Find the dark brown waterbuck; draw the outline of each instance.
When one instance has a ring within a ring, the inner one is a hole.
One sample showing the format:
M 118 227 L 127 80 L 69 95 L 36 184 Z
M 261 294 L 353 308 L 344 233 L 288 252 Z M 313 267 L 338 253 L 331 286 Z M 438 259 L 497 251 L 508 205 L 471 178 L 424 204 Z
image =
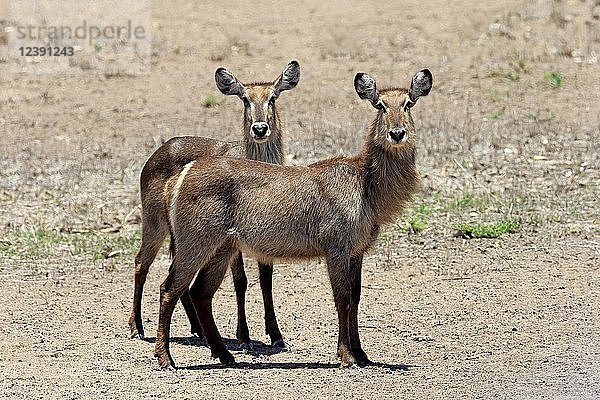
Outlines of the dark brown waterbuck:
M 135 258 L 135 279 L 133 305 L 129 321 L 132 336 L 144 337 L 141 309 L 143 289 L 149 269 L 163 243 L 169 230 L 163 192 L 168 179 L 179 174 L 187 163 L 197 159 L 199 164 L 205 163 L 206 157 L 223 156 L 238 157 L 278 164 L 284 164 L 283 124 L 275 102 L 281 93 L 296 86 L 300 77 L 300 67 L 296 61 L 291 61 L 275 81 L 249 84 L 243 84 L 230 72 L 223 68 L 217 69 L 215 75 L 216 83 L 220 91 L 226 95 L 237 95 L 244 103 L 243 140 L 239 142 L 227 142 L 201 137 L 176 137 L 167 141 L 152 154 L 145 164 L 141 173 L 140 186 L 142 206 L 142 241 L 140 249 Z M 264 301 L 266 333 L 270 336 L 273 345 L 283 347 L 285 344 L 275 316 L 272 293 L 272 280 L 273 266 L 271 262 L 259 262 L 260 282 Z M 247 281 L 241 253 L 238 251 L 234 256 L 231 266 L 236 294 L 238 310 L 237 338 L 242 346 L 250 346 L 250 341 L 245 312 L 245 296 Z M 202 330 L 188 292 L 184 291 L 181 295 L 181 299 L 191 324 L 191 332 L 202 336 Z
M 234 358 L 224 345 L 212 315 L 212 300 L 232 260 L 241 250 L 266 264 L 276 259 L 325 257 L 338 316 L 339 330 L 337 353 L 343 366 L 362 365 L 370 363 L 359 339 L 358 318 L 363 254 L 374 245 L 381 226 L 393 221 L 412 199 L 419 186 L 419 175 L 415 164 L 417 136 L 410 110 L 419 98 L 428 94 L 432 86 L 432 74 L 426 68 L 413 76 L 409 89 L 395 88 L 378 91 L 374 79 L 363 73 L 356 74 L 353 85 L 360 98 L 369 100 L 377 112 L 360 153 L 353 157 L 336 157 L 307 166 L 282 166 L 226 157 L 214 157 L 208 162 L 195 161 L 187 164 L 179 175 L 172 178 L 166 183 L 165 196 L 171 235 L 174 246 L 174 256 L 168 277 L 161 286 L 161 298 L 155 354 L 161 367 L 175 367 L 169 349 L 169 332 L 172 313 L 178 299 L 188 288 L 197 273 L 196 279 L 190 289 L 191 299 L 196 309 L 213 356 L 225 364 L 234 363 Z

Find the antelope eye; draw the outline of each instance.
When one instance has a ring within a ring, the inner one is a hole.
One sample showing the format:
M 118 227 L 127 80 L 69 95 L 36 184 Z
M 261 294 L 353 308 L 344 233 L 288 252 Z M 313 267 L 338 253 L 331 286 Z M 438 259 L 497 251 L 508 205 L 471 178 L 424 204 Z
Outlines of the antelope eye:
M 383 101 L 379 100 L 380 101 L 376 104 L 376 108 L 384 112 L 387 112 L 387 107 Z
M 268 105 L 271 106 L 273 106 L 275 103 L 275 96 L 271 96 L 268 101 Z
M 244 95 L 241 97 L 244 104 L 244 105 L 249 106 L 250 102 L 249 98 L 245 95 Z

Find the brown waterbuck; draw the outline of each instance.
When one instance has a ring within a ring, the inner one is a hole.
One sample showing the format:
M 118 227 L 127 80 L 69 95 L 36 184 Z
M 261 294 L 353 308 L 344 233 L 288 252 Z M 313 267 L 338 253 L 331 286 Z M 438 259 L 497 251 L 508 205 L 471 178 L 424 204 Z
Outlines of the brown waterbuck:
M 283 131 L 283 122 L 274 102 L 282 92 L 294 88 L 298 83 L 300 76 L 299 62 L 291 61 L 280 76 L 273 82 L 246 84 L 240 83 L 232 73 L 223 68 L 216 69 L 215 77 L 218 88 L 224 95 L 237 95 L 244 103 L 243 138 L 242 142 L 227 142 L 201 137 L 176 137 L 167 141 L 152 154 L 142 169 L 140 183 L 142 207 L 142 244 L 135 258 L 134 300 L 129 322 L 132 337 L 144 337 L 141 309 L 143 289 L 149 269 L 157 254 L 169 230 L 163 192 L 167 180 L 181 172 L 185 165 L 196 159 L 199 164 L 205 163 L 207 157 L 222 156 L 242 157 L 277 164 L 284 164 Z M 271 262 L 259 262 L 260 283 L 264 300 L 266 333 L 270 336 L 273 346 L 285 347 L 275 316 L 272 293 L 272 280 L 273 266 Z M 232 270 L 238 308 L 237 338 L 242 346 L 250 346 L 250 341 L 245 312 L 245 296 L 247 281 L 241 253 L 237 252 L 233 257 Z M 186 291 L 181 299 L 191 324 L 192 333 L 203 334 L 193 306 Z
M 172 313 L 178 299 L 198 274 L 190 290 L 190 294 L 212 353 L 223 364 L 234 363 L 234 358 L 224 345 L 212 316 L 212 299 L 226 272 L 228 265 L 240 250 L 266 263 L 278 258 L 289 259 L 325 257 L 339 321 L 338 351 L 342 366 L 363 365 L 370 363 L 359 340 L 358 319 L 363 255 L 375 242 L 381 225 L 392 222 L 411 200 L 419 185 L 419 175 L 415 164 L 417 136 L 410 110 L 419 98 L 428 94 L 432 86 L 432 74 L 425 68 L 414 75 L 409 89 L 394 88 L 378 91 L 374 79 L 363 73 L 357 74 L 354 80 L 355 89 L 361 99 L 367 99 L 378 110 L 361 151 L 357 156 L 332 158 L 307 166 L 281 166 L 225 157 L 216 157 L 207 162 L 198 161 L 187 164 L 179 175 L 170 179 L 164 188 L 171 236 L 174 244 L 174 256 L 168 276 L 161 286 L 161 298 L 155 354 L 161 367 L 175 367 L 169 349 L 169 332 Z

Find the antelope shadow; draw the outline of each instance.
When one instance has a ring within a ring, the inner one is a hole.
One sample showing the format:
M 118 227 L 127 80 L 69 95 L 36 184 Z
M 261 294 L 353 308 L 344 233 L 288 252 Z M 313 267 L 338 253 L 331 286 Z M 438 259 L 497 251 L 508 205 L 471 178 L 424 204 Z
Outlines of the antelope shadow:
M 319 362 L 259 362 L 255 363 L 243 362 L 237 362 L 230 365 L 224 365 L 220 363 L 196 365 L 179 367 L 176 369 L 189 370 L 207 370 L 230 369 L 268 370 L 273 369 L 289 370 L 302 369 L 314 370 L 319 369 L 336 369 L 340 368 L 341 363 Z M 364 367 L 354 366 L 358 370 L 364 368 L 369 369 L 373 368 L 384 369 L 391 371 L 398 371 L 402 372 L 407 371 L 416 366 L 403 364 L 394 364 L 374 362 Z
M 301 369 L 332 369 L 340 367 L 340 363 L 324 362 L 237 362 L 231 365 L 224 365 L 217 362 L 213 364 L 192 365 L 188 366 L 177 367 L 177 369 L 188 370 L 206 370 L 233 369 L 267 370 L 272 369 L 290 370 Z M 237 339 L 227 338 L 223 338 L 224 342 L 227 349 L 231 351 L 243 351 L 248 354 L 255 357 L 261 357 L 270 356 L 288 351 L 288 349 L 274 347 L 263 342 L 255 340 L 251 341 L 252 349 L 240 349 Z M 370 362 L 369 365 L 361 368 L 377 368 L 392 371 L 408 371 L 419 366 L 400 363 L 394 364 L 379 362 Z M 209 348 L 208 344 L 203 338 L 195 337 L 171 337 L 170 342 L 188 346 Z M 144 338 L 143 340 L 149 343 L 156 343 L 156 338 Z
M 244 352 L 255 357 L 264 356 L 269 356 L 288 351 L 288 348 L 276 347 L 257 340 L 252 340 L 249 347 L 241 348 L 238 340 L 231 338 L 224 338 L 225 347 L 230 351 L 237 351 Z M 170 342 L 188 346 L 209 348 L 208 344 L 204 338 L 192 336 L 193 337 L 171 337 Z M 142 339 L 149 343 L 156 343 L 156 338 L 146 338 Z

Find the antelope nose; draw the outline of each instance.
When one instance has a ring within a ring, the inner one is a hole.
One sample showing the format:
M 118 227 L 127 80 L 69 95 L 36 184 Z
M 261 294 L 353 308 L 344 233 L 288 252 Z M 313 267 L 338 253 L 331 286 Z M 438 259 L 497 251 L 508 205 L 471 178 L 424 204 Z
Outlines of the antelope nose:
M 257 138 L 263 138 L 269 134 L 269 125 L 265 122 L 256 122 L 252 124 L 251 128 L 253 135 Z
M 397 142 L 404 141 L 406 140 L 407 136 L 406 132 L 406 128 L 402 127 L 394 127 L 396 128 L 391 128 L 388 132 L 390 138 Z

